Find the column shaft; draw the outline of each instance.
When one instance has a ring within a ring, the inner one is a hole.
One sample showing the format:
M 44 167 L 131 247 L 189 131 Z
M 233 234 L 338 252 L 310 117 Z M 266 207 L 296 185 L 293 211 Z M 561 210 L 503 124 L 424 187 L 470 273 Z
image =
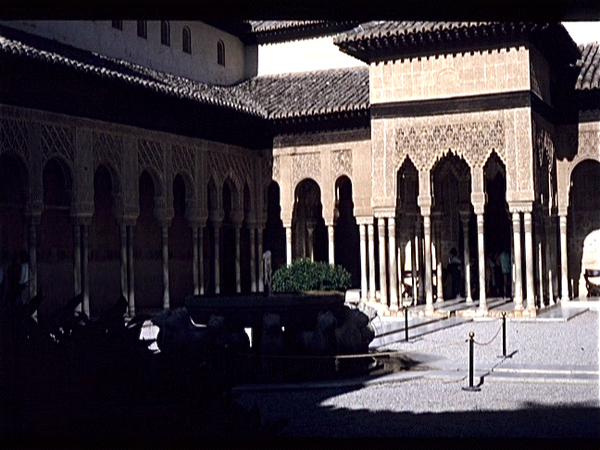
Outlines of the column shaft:
M 397 251 L 396 246 L 396 240 L 395 217 L 389 217 L 388 220 L 389 260 L 389 279 L 390 301 L 390 309 L 394 310 L 398 310 L 399 305 L 398 292 L 397 266 L 396 255 Z
M 535 300 L 535 290 L 534 269 L 533 264 L 534 260 L 533 249 L 532 222 L 532 217 L 530 212 L 524 212 L 524 219 L 525 243 L 526 269 L 526 273 L 527 309 L 534 310 L 536 309 Z
M 194 295 L 199 295 L 198 265 L 198 229 L 195 225 L 191 227 L 192 234 L 193 256 L 192 268 L 193 276 L 193 283 Z
M 264 292 L 264 269 L 262 261 L 263 249 L 263 236 L 264 228 L 257 228 L 258 240 L 258 246 L 257 251 L 259 264 L 258 262 L 258 292 Z
M 90 318 L 89 290 L 90 285 L 89 280 L 89 225 L 82 225 L 82 231 L 81 229 L 82 239 L 82 260 L 81 275 L 83 298 L 83 312 Z
M 419 297 L 418 292 L 418 244 L 419 238 L 417 234 L 417 230 L 415 225 L 415 235 L 412 240 L 411 245 L 411 276 L 413 292 L 413 304 L 417 305 Z
M 328 232 L 328 258 L 329 264 L 335 264 L 335 260 L 334 239 L 334 227 L 333 225 L 329 225 L 327 226 Z
M 135 300 L 134 277 L 134 226 L 127 226 L 128 240 L 128 282 L 129 292 L 128 301 L 129 315 L 134 317 L 135 313 Z
M 287 226 L 286 228 L 285 226 L 286 236 L 286 262 L 288 266 L 291 265 L 292 261 L 292 230 L 291 226 Z M 261 257 L 262 259 L 262 254 Z
M 77 295 L 81 293 L 81 230 L 81 226 L 78 222 L 77 224 L 73 226 L 73 254 L 74 286 L 74 295 Z M 77 307 L 77 311 L 81 311 L 81 305 Z
M 469 222 L 468 218 L 462 221 L 463 227 L 464 256 L 465 280 L 465 287 L 466 303 L 473 303 L 472 295 L 471 284 L 471 270 L 470 261 L 469 228 Z
M 432 275 L 431 241 L 431 221 L 429 215 L 423 215 L 424 245 L 425 287 L 426 309 L 428 311 L 433 311 L 433 298 Z
M 241 292 L 241 278 L 240 255 L 240 226 L 236 225 L 235 228 L 235 270 L 236 288 L 236 292 L 239 293 Z
M 32 298 L 37 295 L 38 290 L 37 289 L 37 234 L 36 225 L 30 222 L 29 226 L 28 241 L 30 264 L 30 279 L 29 294 L 29 298 Z
M 513 233 L 513 244 L 515 276 L 514 296 L 515 310 L 523 310 L 522 281 L 522 267 L 521 236 L 520 232 L 521 224 L 521 220 L 520 213 L 512 213 Z
M 124 224 L 120 224 L 119 228 L 120 244 L 120 263 L 121 293 L 126 299 L 128 298 L 127 285 L 128 282 L 127 277 L 127 226 Z
M 256 267 L 256 261 L 255 240 L 255 236 L 256 230 L 254 227 L 250 227 L 249 232 L 250 240 L 249 238 L 250 250 L 250 270 L 251 288 L 251 292 L 257 292 Z
M 375 274 L 375 257 L 374 248 L 375 244 L 374 239 L 374 224 L 367 224 L 368 238 L 368 259 L 369 281 L 369 299 L 375 301 L 376 297 Z
M 213 223 L 214 233 L 214 245 L 215 253 L 214 251 L 215 256 L 214 265 L 214 274 L 215 294 L 220 294 L 220 223 L 215 222 Z
M 486 267 L 484 243 L 484 215 L 482 213 L 477 215 L 478 250 L 479 283 L 479 309 L 483 311 L 487 310 L 486 285 Z
M 199 295 L 204 295 L 205 291 L 204 278 L 204 235 L 203 230 L 204 232 L 204 227 L 199 227 L 198 230 L 198 274 L 199 278 L 198 282 L 199 286 Z
M 560 241 L 560 250 L 561 272 L 561 301 L 566 302 L 570 300 L 569 293 L 568 270 L 567 243 L 567 215 L 559 215 Z
M 359 227 L 360 244 L 361 280 L 361 300 L 366 301 L 368 293 L 367 277 L 367 273 L 366 236 L 366 224 L 360 224 Z
M 379 252 L 380 286 L 380 302 L 387 305 L 388 300 L 387 289 L 387 273 L 385 235 L 385 218 L 381 217 L 377 218 L 378 230 Z
M 168 247 L 168 225 L 164 224 L 162 226 L 162 262 L 163 284 L 163 309 L 170 309 L 169 280 L 169 270 Z

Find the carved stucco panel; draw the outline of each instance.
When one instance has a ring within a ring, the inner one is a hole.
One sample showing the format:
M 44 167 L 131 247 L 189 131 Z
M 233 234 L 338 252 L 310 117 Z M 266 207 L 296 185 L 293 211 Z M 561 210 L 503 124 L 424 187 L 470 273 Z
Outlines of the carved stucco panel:
M 92 134 L 92 142 L 94 166 L 94 172 L 100 163 L 107 161 L 111 163 L 122 173 L 123 157 L 123 140 L 121 136 L 116 136 L 109 134 L 97 132 L 93 131 Z
M 590 157 L 595 159 L 600 160 L 600 130 L 580 130 L 579 135 L 579 144 L 578 155 L 581 155 L 583 157 Z
M 384 136 L 384 132 L 385 122 L 389 122 L 393 123 L 392 121 L 383 119 L 385 120 L 373 120 L 372 123 L 372 180 L 372 196 L 373 204 L 377 204 L 385 198 L 384 185 L 381 181 L 384 176 L 385 167 L 384 158 L 385 145 L 383 140 Z
M 272 175 L 271 175 L 273 179 L 280 183 L 280 171 L 281 157 L 279 156 L 274 156 L 272 162 Z M 264 165 L 268 167 L 266 164 Z M 269 176 L 268 173 L 267 176 Z
M 190 175 L 193 182 L 195 179 L 195 149 L 187 146 L 177 145 L 172 145 L 172 168 L 174 176 L 182 172 L 184 172 Z
M 243 185 L 246 181 L 250 182 L 252 170 L 252 166 L 250 158 L 244 155 L 235 155 L 228 153 L 211 151 L 209 154 L 209 166 L 211 171 L 214 176 L 215 180 L 218 184 L 222 184 L 228 176 L 229 178 L 230 176 L 239 189 L 243 189 Z
M 164 152 L 161 143 L 153 141 L 143 140 L 138 140 L 138 173 L 140 173 L 147 168 L 154 168 L 158 173 L 163 174 L 164 172 Z
M 532 166 L 533 162 L 532 153 L 533 150 L 532 135 L 531 117 L 529 109 L 520 109 L 515 111 L 514 118 L 514 133 L 516 137 L 516 155 L 515 159 L 517 179 L 517 191 L 523 192 L 527 191 L 533 194 L 533 173 Z M 532 197 L 527 200 L 534 200 Z
M 61 156 L 73 166 L 74 158 L 75 134 L 74 127 L 64 127 L 56 125 L 44 124 L 42 126 L 41 134 L 43 158 L 44 162 L 53 157 L 59 155 Z
M 307 153 L 297 154 L 292 156 L 292 186 L 296 186 L 298 182 L 305 178 L 311 178 L 321 185 L 321 180 L 322 176 L 321 169 L 321 156 L 319 152 L 315 152 L 313 153 Z
M 336 150 L 332 152 L 332 171 L 335 178 L 341 175 L 346 175 L 351 178 L 352 174 L 352 150 L 348 149 L 342 150 Z
M 15 152 L 23 158 L 23 162 L 28 166 L 29 156 L 29 151 L 27 143 L 27 125 L 25 121 L 4 118 L 0 120 L 0 154 L 4 152 L 11 151 Z

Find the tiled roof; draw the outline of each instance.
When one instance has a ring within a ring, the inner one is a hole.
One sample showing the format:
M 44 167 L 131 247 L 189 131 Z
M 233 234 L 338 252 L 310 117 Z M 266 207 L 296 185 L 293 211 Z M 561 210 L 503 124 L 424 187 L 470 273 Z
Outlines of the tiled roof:
M 245 42 L 255 42 L 260 44 L 290 41 L 330 35 L 349 30 L 359 24 L 359 21 L 338 21 L 316 20 L 307 20 L 285 21 L 280 20 L 276 21 L 249 21 L 250 31 L 240 38 Z
M 530 38 L 539 44 L 539 49 L 553 58 L 575 61 L 578 49 L 563 26 L 557 23 L 509 22 L 442 22 L 420 21 L 372 21 L 358 25 L 354 29 L 338 34 L 333 41 L 346 53 L 364 60 L 383 57 L 392 53 L 408 54 L 429 52 L 447 48 L 461 48 L 467 45 L 472 46 L 474 42 L 487 44 L 525 38 Z
M 261 76 L 251 79 L 239 86 L 256 96 L 267 110 L 269 118 L 278 119 L 355 111 L 369 109 L 369 67 L 354 67 L 350 68 L 331 69 L 312 72 L 294 73 Z
M 67 67 L 79 72 L 92 74 L 105 79 L 119 80 L 170 96 L 182 99 L 192 100 L 201 104 L 220 106 L 266 118 L 266 113 L 263 107 L 246 91 L 231 87 L 214 86 L 155 70 L 119 59 L 106 57 L 95 53 L 78 49 L 35 36 L 0 27 L 0 53 L 59 66 Z
M 314 25 L 319 24 L 323 24 L 327 22 L 323 20 L 290 21 L 281 21 L 250 21 L 251 31 L 254 33 L 270 32 L 275 31 Z
M 581 58 L 577 63 L 577 67 L 581 67 L 576 83 L 576 89 L 581 90 L 600 89 L 600 44 L 597 42 L 579 46 L 579 50 L 581 51 Z

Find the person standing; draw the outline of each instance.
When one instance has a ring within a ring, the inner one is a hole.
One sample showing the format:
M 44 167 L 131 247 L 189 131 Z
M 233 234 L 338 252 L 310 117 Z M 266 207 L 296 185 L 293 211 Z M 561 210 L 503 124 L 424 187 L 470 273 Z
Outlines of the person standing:
M 509 283 L 511 271 L 511 257 L 508 251 L 505 249 L 500 253 L 499 258 L 503 281 L 503 294 L 504 298 L 511 298 L 511 292 L 509 289 Z
M 450 252 L 448 267 L 450 273 L 452 286 L 451 295 L 451 299 L 457 298 L 460 293 L 460 284 L 461 276 L 460 271 L 461 261 L 458 255 L 456 248 L 452 248 Z

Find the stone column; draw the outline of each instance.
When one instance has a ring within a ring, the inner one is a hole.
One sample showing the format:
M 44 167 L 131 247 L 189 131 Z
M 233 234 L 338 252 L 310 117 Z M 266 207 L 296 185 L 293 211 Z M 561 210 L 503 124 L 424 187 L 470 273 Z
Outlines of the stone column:
M 120 247 L 120 273 L 121 289 L 121 293 L 127 300 L 128 296 L 127 287 L 128 282 L 127 277 L 127 227 L 122 221 L 119 225 Z
M 82 286 L 81 281 L 81 226 L 78 220 L 76 218 L 73 227 L 73 259 L 74 281 L 74 295 L 80 295 Z M 82 311 L 81 304 L 77 308 L 78 311 Z
M 235 269 L 236 289 L 236 293 L 241 293 L 241 278 L 240 255 L 240 229 L 241 227 L 239 223 L 234 223 L 235 239 Z
M 169 279 L 169 266 L 168 243 L 168 230 L 169 224 L 165 221 L 161 224 L 162 230 L 162 262 L 163 284 L 163 309 L 170 309 Z
M 569 293 L 568 270 L 567 241 L 567 217 L 566 213 L 559 215 L 560 241 L 560 250 L 561 272 L 561 302 L 566 302 L 570 301 Z
M 431 241 L 431 223 L 429 211 L 429 208 L 424 209 L 422 208 L 424 239 L 425 287 L 426 311 L 433 311 L 433 298 L 432 275 Z
M 367 298 L 368 292 L 367 278 L 367 274 L 366 235 L 367 231 L 366 230 L 367 224 L 360 224 L 359 227 L 360 244 L 361 272 L 361 299 L 366 302 Z
M 286 227 L 285 225 L 286 239 L 286 262 L 288 266 L 291 265 L 292 261 L 292 229 L 291 225 L 287 225 Z M 262 254 L 261 257 L 262 259 Z
M 204 226 L 200 226 L 198 229 L 198 273 L 199 295 L 204 295 L 205 291 L 204 274 L 204 238 L 203 236 Z
M 399 307 L 398 291 L 397 266 L 396 255 L 397 251 L 396 244 L 396 240 L 395 217 L 388 217 L 388 231 L 389 253 L 389 285 L 390 295 L 390 309 L 397 311 Z
M 377 219 L 378 230 L 379 252 L 380 292 L 380 303 L 387 305 L 388 300 L 387 289 L 387 274 L 385 232 L 385 218 L 379 216 Z
M 465 282 L 465 287 L 466 303 L 469 304 L 473 302 L 471 287 L 471 275 L 470 256 L 469 223 L 470 215 L 470 211 L 468 212 L 464 212 L 460 214 L 463 227 L 464 256 Z
M 215 294 L 220 294 L 220 231 L 221 221 L 213 221 L 214 237 L 214 257 L 215 255 L 214 264 L 214 276 Z
M 527 302 L 526 306 L 528 310 L 535 310 L 536 307 L 535 302 L 535 286 L 533 262 L 534 262 L 533 247 L 532 224 L 532 217 L 531 212 L 525 212 L 524 215 L 525 248 L 526 266 L 526 280 Z
M 255 235 L 256 231 L 255 227 L 251 225 L 249 228 L 249 232 L 250 240 L 249 238 L 250 252 L 250 268 L 251 288 L 251 292 L 257 292 L 256 267 L 256 262 L 255 239 Z
M 480 212 L 476 214 L 478 239 L 478 257 L 479 279 L 479 311 L 487 311 L 486 286 L 486 267 L 484 243 L 484 220 L 483 207 Z
M 419 252 L 420 228 L 418 221 L 416 219 L 415 224 L 415 233 L 412 240 L 411 245 L 411 276 L 413 291 L 413 304 L 417 305 L 419 297 L 418 292 L 418 278 L 419 268 L 418 264 L 419 256 Z
M 258 246 L 257 251 L 259 259 L 258 270 L 258 292 L 264 292 L 264 268 L 262 263 L 263 247 L 263 238 L 264 226 L 259 226 L 257 230 L 258 234 Z M 291 244 L 290 246 L 290 259 L 291 257 Z M 287 237 L 287 232 L 286 235 Z
M 90 318 L 89 290 L 90 292 L 89 273 L 89 223 L 84 223 L 81 230 L 82 246 L 82 261 L 81 274 L 83 298 L 83 312 Z
M 538 288 L 540 304 L 540 309 L 545 308 L 544 295 L 544 278 L 543 273 L 544 273 L 542 249 L 542 243 L 538 240 L 537 246 L 537 250 L 538 256 L 537 254 L 538 264 Z
M 30 263 L 30 276 L 29 295 L 30 299 L 37 295 L 38 290 L 37 289 L 37 224 L 35 218 L 31 218 L 29 222 L 28 231 L 28 244 Z
M 328 261 L 331 265 L 335 264 L 334 235 L 334 226 L 330 224 L 331 225 L 327 225 L 328 233 Z
M 375 301 L 376 297 L 375 274 L 375 266 L 374 245 L 375 247 L 374 238 L 374 227 L 373 223 L 367 224 L 368 240 L 368 252 L 369 274 L 369 300 Z
M 199 295 L 199 286 L 198 273 L 199 269 L 198 260 L 199 256 L 198 245 L 198 228 L 196 224 L 192 224 L 191 228 L 192 234 L 193 256 L 192 268 L 193 276 L 193 281 L 194 295 Z
M 134 226 L 128 224 L 127 228 L 128 240 L 128 283 L 129 287 L 128 306 L 130 316 L 135 316 L 135 301 L 134 278 Z
M 316 221 L 312 219 L 307 219 L 306 223 L 308 236 L 307 249 L 308 258 L 312 261 L 314 261 L 314 230 L 316 225 Z
M 522 281 L 522 269 L 521 262 L 522 258 L 521 245 L 521 236 L 520 232 L 521 224 L 521 217 L 519 212 L 513 212 L 512 216 L 513 234 L 513 245 L 515 276 L 514 296 L 515 310 L 523 310 Z
M 443 304 L 444 302 L 443 279 L 443 268 L 442 251 L 441 253 L 442 245 L 441 232 L 442 218 L 438 214 L 434 219 L 435 252 L 436 272 L 436 303 Z

